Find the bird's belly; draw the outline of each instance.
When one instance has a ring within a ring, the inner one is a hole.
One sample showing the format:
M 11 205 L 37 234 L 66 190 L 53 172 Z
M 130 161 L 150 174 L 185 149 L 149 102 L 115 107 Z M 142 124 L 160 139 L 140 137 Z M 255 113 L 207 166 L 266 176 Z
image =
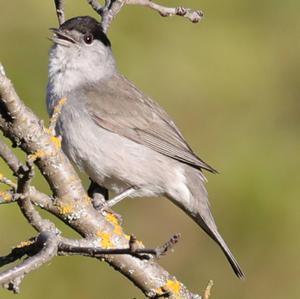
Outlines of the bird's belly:
M 173 160 L 158 153 L 144 146 L 106 130 L 96 125 L 93 121 L 83 118 L 79 121 L 71 123 L 67 121 L 61 125 L 60 132 L 62 136 L 62 147 L 67 156 L 95 182 L 104 187 L 115 192 L 119 193 L 131 187 L 138 189 L 134 196 L 157 196 L 165 194 L 166 185 L 173 180 L 172 173 L 175 164 Z

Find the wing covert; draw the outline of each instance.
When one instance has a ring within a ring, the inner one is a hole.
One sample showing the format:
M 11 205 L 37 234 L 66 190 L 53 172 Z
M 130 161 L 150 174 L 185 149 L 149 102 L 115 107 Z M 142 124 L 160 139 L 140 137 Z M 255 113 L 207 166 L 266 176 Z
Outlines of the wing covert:
M 162 108 L 150 98 L 142 94 L 134 85 L 121 75 L 115 75 L 110 80 L 102 81 L 94 88 L 88 87 L 81 95 L 85 95 L 86 107 L 90 115 L 96 124 L 107 130 L 125 137 L 133 141 L 148 147 L 164 155 L 189 165 L 198 169 L 205 169 L 216 174 L 217 171 L 210 166 L 195 155 L 172 120 Z

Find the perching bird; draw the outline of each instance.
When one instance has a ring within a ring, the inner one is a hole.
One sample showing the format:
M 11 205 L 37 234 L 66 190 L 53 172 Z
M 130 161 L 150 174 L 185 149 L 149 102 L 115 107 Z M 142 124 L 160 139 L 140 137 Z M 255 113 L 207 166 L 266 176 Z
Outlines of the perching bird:
M 207 194 L 204 184 L 205 180 L 202 170 L 217 172 L 197 156 L 189 146 L 171 118 L 158 104 L 144 94 L 118 72 L 112 52 L 110 41 L 102 30 L 101 24 L 91 17 L 86 16 L 72 18 L 64 23 L 57 29 L 53 29 L 54 33 L 52 39 L 54 43 L 49 55 L 49 77 L 47 91 L 47 107 L 50 115 L 58 101 L 62 98 L 68 99 L 61 111 L 56 128 L 57 132 L 62 138 L 62 147 L 67 156 L 97 184 L 118 194 L 117 199 L 129 196 L 166 196 L 189 216 L 214 240 L 218 243 L 231 265 L 236 275 L 240 278 L 244 276 L 243 272 L 221 236 L 210 211 Z

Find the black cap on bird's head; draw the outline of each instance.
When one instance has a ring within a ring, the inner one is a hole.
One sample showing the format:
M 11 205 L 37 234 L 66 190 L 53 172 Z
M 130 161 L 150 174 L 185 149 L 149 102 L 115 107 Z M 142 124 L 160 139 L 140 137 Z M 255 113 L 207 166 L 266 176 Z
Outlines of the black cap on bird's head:
M 66 41 L 76 43 L 76 40 L 72 36 L 68 34 L 69 32 L 76 31 L 80 33 L 84 36 L 84 40 L 87 45 L 93 42 L 93 40 L 98 40 L 102 42 L 106 46 L 110 47 L 111 43 L 106 35 L 103 31 L 103 29 L 101 25 L 98 21 L 93 18 L 89 16 L 81 16 L 79 17 L 75 17 L 70 19 L 66 21 L 57 29 L 50 28 L 56 34 L 56 40 L 53 37 L 54 43 L 58 39 L 62 39 Z

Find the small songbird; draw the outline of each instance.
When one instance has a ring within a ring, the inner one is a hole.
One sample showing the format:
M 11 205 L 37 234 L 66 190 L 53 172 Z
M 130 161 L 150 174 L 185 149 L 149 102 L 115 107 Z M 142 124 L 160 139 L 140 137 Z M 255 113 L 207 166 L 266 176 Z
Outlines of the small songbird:
M 171 118 L 161 107 L 118 72 L 112 52 L 110 43 L 99 22 L 88 16 L 70 18 L 57 29 L 51 29 L 54 33 L 52 39 L 54 43 L 49 53 L 49 76 L 47 90 L 47 107 L 50 115 L 60 99 L 66 98 L 56 125 L 56 131 L 62 138 L 62 148 L 69 159 L 88 175 L 92 181 L 108 190 L 116 192 L 117 196 L 108 202 L 114 203 L 125 197 L 164 196 L 168 198 L 188 215 L 214 240 L 218 243 L 238 277 L 243 278 L 244 274 L 219 232 L 210 211 L 207 192 L 204 186 L 205 179 L 202 171 L 206 170 L 215 173 L 214 169 L 198 157 L 192 150 Z

